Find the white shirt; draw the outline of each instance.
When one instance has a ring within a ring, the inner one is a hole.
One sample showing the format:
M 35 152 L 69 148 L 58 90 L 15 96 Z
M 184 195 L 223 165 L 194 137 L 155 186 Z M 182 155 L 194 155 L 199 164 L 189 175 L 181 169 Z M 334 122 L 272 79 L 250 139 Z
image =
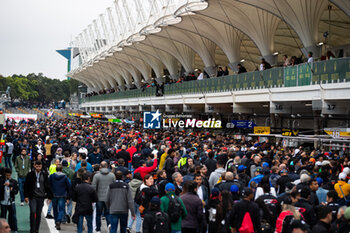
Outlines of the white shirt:
M 258 70 L 263 71 L 264 69 L 264 65 L 262 64 L 260 64 L 260 69 Z
M 256 192 L 254 200 L 257 200 L 260 196 L 264 195 L 264 192 L 262 187 L 258 187 L 256 191 Z M 277 195 L 274 187 L 271 187 L 270 190 L 270 194 L 273 196 L 277 197 Z
M 203 80 L 204 76 L 203 77 L 203 73 L 200 73 L 198 77 L 197 76 L 197 80 Z
M 314 61 L 313 57 L 309 57 L 307 62 L 310 63 L 314 62 Z
M 203 202 L 204 200 L 203 195 L 203 191 L 201 186 L 197 189 L 197 193 L 199 197 Z

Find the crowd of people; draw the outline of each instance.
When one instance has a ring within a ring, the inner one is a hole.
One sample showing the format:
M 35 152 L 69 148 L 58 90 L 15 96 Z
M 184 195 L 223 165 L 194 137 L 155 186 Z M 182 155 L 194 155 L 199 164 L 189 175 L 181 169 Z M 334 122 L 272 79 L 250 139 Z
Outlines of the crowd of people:
M 39 232 L 42 209 L 46 199 L 50 205 L 46 218 L 51 217 L 52 210 L 56 229 L 61 230 L 65 224 L 76 223 L 78 233 L 83 231 L 84 219 L 89 233 L 101 231 L 102 221 L 106 221 L 110 233 L 115 233 L 120 225 L 120 233 L 130 232 L 136 222 L 136 232 L 153 233 L 157 232 L 168 233 L 230 233 L 274 233 L 324 233 L 329 232 L 350 233 L 350 186 L 349 182 L 350 170 L 349 155 L 340 151 L 327 151 L 315 149 L 293 148 L 282 147 L 279 143 L 263 142 L 243 136 L 238 140 L 231 135 L 214 131 L 152 130 L 142 129 L 141 125 L 106 123 L 88 120 L 63 119 L 25 122 L 20 123 L 6 122 L 3 132 L 6 142 L 4 148 L 5 166 L 1 171 L 0 186 L 1 218 L 8 218 L 10 228 L 14 231 L 18 231 L 15 202 L 16 194 L 20 193 L 21 208 L 25 208 L 27 202 L 30 210 L 30 233 Z M 13 170 L 17 172 L 18 180 L 12 178 Z

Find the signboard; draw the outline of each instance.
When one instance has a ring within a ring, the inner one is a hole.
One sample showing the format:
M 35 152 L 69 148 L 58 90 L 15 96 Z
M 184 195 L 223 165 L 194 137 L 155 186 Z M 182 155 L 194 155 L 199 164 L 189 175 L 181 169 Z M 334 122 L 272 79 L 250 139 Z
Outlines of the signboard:
M 244 128 L 253 129 L 256 125 L 253 121 L 245 120 L 232 120 L 231 122 L 234 126 L 234 128 Z
M 270 134 L 270 127 L 255 126 L 254 129 L 254 134 L 265 135 Z
M 120 119 L 108 119 L 109 122 L 116 123 L 122 123 L 122 120 Z
M 27 120 L 32 120 L 36 121 L 37 119 L 37 115 L 35 114 L 5 114 L 5 120 L 16 120 L 14 121 L 19 122 L 23 120 L 29 121 Z
M 291 129 L 286 128 L 282 129 L 282 136 L 298 136 L 299 134 L 299 130 L 295 129 Z
M 324 130 L 326 133 L 334 138 L 350 138 L 350 128 L 325 128 Z

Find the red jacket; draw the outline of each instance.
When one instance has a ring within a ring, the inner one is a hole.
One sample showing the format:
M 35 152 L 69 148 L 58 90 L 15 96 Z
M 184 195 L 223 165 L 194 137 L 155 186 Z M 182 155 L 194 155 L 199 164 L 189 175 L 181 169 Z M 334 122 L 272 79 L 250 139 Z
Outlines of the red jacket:
M 133 146 L 129 148 L 125 151 L 129 152 L 130 156 L 130 160 L 127 162 L 131 163 L 132 162 L 132 158 L 133 154 L 138 150 Z
M 145 176 L 145 175 L 151 172 L 157 168 L 157 159 L 154 159 L 153 164 L 151 167 L 139 167 L 134 171 L 134 175 L 136 173 L 140 173 L 140 174 L 143 180 Z

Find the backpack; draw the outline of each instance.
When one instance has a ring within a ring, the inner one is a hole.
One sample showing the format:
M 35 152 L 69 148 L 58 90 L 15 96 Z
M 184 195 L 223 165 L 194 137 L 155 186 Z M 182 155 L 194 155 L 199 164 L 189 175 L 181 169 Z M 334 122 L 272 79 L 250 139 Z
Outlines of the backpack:
M 274 219 L 276 220 L 278 216 L 278 201 L 273 195 L 269 194 L 265 194 L 259 197 L 259 198 L 263 200 L 265 204 L 270 211 L 273 216 Z
M 182 210 L 183 212 L 182 206 L 180 202 L 176 196 L 167 196 L 169 200 L 168 213 L 170 220 L 172 223 L 176 223 L 182 215 Z
M 254 233 L 254 228 L 251 217 L 249 211 L 247 211 L 244 216 L 241 226 L 238 231 L 240 232 L 238 233 Z
M 170 233 L 169 229 L 169 225 L 168 220 L 164 213 L 162 212 L 156 212 L 154 216 L 155 223 L 154 226 L 154 232 L 161 233 Z
M 140 191 L 140 187 L 138 187 L 135 194 L 134 200 L 136 204 L 141 205 L 142 203 L 143 195 L 141 189 Z

